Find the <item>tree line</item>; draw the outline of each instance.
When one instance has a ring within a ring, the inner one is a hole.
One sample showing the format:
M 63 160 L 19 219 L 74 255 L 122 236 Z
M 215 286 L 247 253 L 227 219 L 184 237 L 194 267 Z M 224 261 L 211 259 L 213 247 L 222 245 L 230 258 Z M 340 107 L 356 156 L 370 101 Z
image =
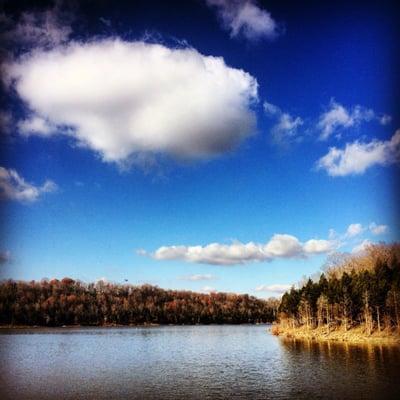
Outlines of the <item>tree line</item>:
M 88 284 L 68 278 L 60 280 L 54 279 L 28 282 L 8 280 L 0 283 L 0 324 L 5 325 L 55 326 L 70 325 L 79 325 L 100 326 L 105 325 L 170 324 L 253 323 L 272 322 L 275 318 L 279 301 L 275 299 L 262 300 L 252 296 L 227 293 L 214 293 L 206 294 L 187 291 L 164 290 L 152 285 L 134 286 L 127 284 L 113 284 L 102 281 Z
M 388 245 L 382 244 L 368 246 L 361 254 L 355 255 L 342 254 L 333 256 L 328 262 L 326 270 L 316 282 L 310 279 L 299 289 L 293 288 L 283 295 L 279 308 L 279 321 L 283 327 L 288 326 L 294 328 L 304 326 L 311 328 L 325 326 L 328 331 L 339 328 L 346 330 L 358 326 L 362 326 L 367 334 L 385 329 L 400 331 L 400 243 Z

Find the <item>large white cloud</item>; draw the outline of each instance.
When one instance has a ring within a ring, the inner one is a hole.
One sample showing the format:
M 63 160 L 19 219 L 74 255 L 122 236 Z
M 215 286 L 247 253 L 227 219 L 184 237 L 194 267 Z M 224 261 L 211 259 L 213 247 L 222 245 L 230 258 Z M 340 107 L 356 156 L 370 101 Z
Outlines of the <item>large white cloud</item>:
M 53 192 L 57 189 L 57 185 L 52 180 L 47 180 L 40 186 L 36 186 L 28 182 L 13 169 L 7 169 L 3 167 L 0 167 L 0 197 L 7 199 L 25 202 L 33 202 L 39 199 L 42 194 Z
M 74 137 L 78 143 L 95 151 L 107 162 L 121 162 L 136 154 L 151 154 L 164 153 L 180 158 L 192 159 L 208 157 L 229 151 L 254 132 L 255 115 L 250 106 L 257 100 L 257 80 L 242 70 L 228 67 L 222 58 L 202 55 L 193 48 L 172 49 L 161 45 L 142 42 L 127 42 L 116 38 L 84 43 L 75 42 L 48 50 L 35 50 L 17 61 L 6 64 L 4 80 L 13 87 L 32 112 L 30 118 L 19 123 L 22 134 L 51 135 L 63 133 Z
M 395 134 L 388 141 L 373 140 L 370 142 L 361 142 L 357 141 L 346 144 L 345 149 L 339 149 L 335 147 L 331 147 L 326 155 L 319 159 L 316 165 L 318 169 L 325 169 L 330 176 L 342 176 L 354 174 L 362 174 L 369 168 L 376 165 L 386 165 L 399 162 L 400 156 L 400 130 L 397 130 Z
M 243 36 L 245 38 L 249 40 L 255 40 L 263 38 L 272 39 L 276 37 L 279 33 L 278 25 L 269 12 L 260 8 L 257 4 L 255 0 L 206 0 L 206 3 L 211 7 L 215 8 L 224 28 L 230 32 L 231 37 Z
M 271 261 L 278 258 L 304 258 L 311 255 L 326 253 L 334 250 L 336 245 L 334 241 L 312 239 L 303 243 L 294 236 L 286 234 L 275 234 L 266 244 L 252 242 L 244 243 L 236 241 L 230 244 L 213 243 L 203 246 L 186 246 L 182 245 L 178 246 L 163 246 L 159 248 L 153 253 L 148 253 L 142 250 L 137 253 L 141 255 L 148 255 L 157 260 L 181 260 L 194 263 L 221 265 L 230 265 L 243 264 L 258 261 Z

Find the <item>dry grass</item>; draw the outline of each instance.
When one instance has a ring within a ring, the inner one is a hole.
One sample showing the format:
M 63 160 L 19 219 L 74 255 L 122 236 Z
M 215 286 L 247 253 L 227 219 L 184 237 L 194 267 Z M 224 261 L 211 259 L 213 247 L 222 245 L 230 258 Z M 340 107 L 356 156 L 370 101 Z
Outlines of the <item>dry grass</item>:
M 271 332 L 273 335 L 297 339 L 302 339 L 320 341 L 329 341 L 370 344 L 377 344 L 400 345 L 400 333 L 397 331 L 388 330 L 376 331 L 369 335 L 368 335 L 363 327 L 356 327 L 346 331 L 342 328 L 332 329 L 329 333 L 327 327 L 313 328 L 302 327 L 294 328 L 283 327 L 277 324 L 276 324 L 271 327 Z

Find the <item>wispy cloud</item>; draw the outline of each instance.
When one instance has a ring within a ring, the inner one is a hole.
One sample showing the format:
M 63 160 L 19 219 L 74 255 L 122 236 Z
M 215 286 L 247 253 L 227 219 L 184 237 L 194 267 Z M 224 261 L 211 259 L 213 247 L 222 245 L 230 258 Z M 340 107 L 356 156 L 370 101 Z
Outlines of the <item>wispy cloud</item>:
M 191 281 L 203 281 L 214 280 L 215 278 L 213 275 L 209 274 L 193 274 L 195 275 L 191 275 L 183 276 L 179 277 L 180 280 Z
M 5 264 L 10 261 L 11 257 L 11 255 L 9 251 L 0 251 L 0 264 Z
M 275 125 L 272 127 L 271 132 L 272 139 L 275 144 L 283 145 L 287 145 L 293 142 L 298 141 L 301 139 L 298 133 L 298 128 L 303 125 L 304 121 L 299 117 L 293 117 L 288 113 L 283 111 L 277 106 L 266 101 L 265 101 L 263 105 L 264 109 L 266 115 L 276 121 Z
M 49 49 L 64 44 L 69 40 L 72 30 L 70 25 L 74 19 L 74 14 L 69 10 L 67 10 L 66 2 L 59 1 L 55 1 L 53 7 L 40 11 L 36 11 L 24 12 L 16 19 L 4 14 L 1 15 L 1 20 L 3 27 L 1 35 L 2 46 L 13 53 L 13 51 L 24 52 L 29 51 L 33 48 L 38 48 Z
M 52 180 L 46 180 L 42 186 L 36 186 L 28 182 L 18 174 L 16 170 L 12 169 L 7 169 L 3 167 L 0 167 L 0 194 L 3 199 L 15 200 L 23 202 L 33 202 L 38 200 L 40 196 L 46 193 L 54 192 L 57 188 L 57 186 Z
M 387 165 L 400 162 L 400 130 L 397 130 L 395 134 L 388 141 L 374 140 L 370 142 L 364 142 L 356 141 L 352 143 L 347 143 L 344 149 L 340 149 L 335 147 L 331 147 L 326 155 L 319 159 L 316 165 L 317 169 L 323 169 L 331 176 L 335 177 L 340 176 L 363 174 L 369 168 L 376 165 Z
M 236 241 L 230 244 L 213 243 L 203 246 L 186 246 L 182 245 L 174 246 L 163 246 L 159 248 L 153 253 L 148 253 L 141 250 L 137 253 L 143 255 L 147 255 L 157 260 L 182 260 L 188 262 L 195 263 L 219 265 L 232 265 L 243 264 L 260 261 L 271 261 L 278 258 L 304 258 L 313 255 L 327 253 L 333 250 L 336 245 L 334 241 L 318 239 L 312 239 L 302 243 L 294 236 L 286 234 L 275 234 L 268 242 L 264 244 L 252 242 L 244 243 Z
M 329 108 L 319 116 L 317 128 L 320 132 L 320 140 L 325 140 L 335 133 L 339 134 L 342 130 L 357 126 L 363 122 L 367 122 L 372 120 L 376 120 L 383 125 L 389 124 L 391 117 L 388 115 L 377 115 L 374 110 L 358 105 L 351 108 L 347 108 L 333 99 L 331 99 Z
M 262 39 L 274 39 L 280 34 L 278 25 L 269 12 L 259 7 L 255 0 L 206 0 L 206 4 L 215 9 L 224 29 L 229 31 L 231 37 L 239 37 L 241 36 L 250 41 Z

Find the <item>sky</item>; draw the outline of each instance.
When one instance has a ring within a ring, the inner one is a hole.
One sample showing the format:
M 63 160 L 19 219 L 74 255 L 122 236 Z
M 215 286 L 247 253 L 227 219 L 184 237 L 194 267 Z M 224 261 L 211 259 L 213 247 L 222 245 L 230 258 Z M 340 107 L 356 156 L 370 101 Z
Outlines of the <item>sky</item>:
M 88 282 L 103 279 L 111 282 L 158 285 L 163 288 L 246 293 L 260 297 L 278 296 L 305 277 L 316 274 L 337 253 L 359 253 L 370 243 L 398 241 L 400 234 L 397 183 L 399 176 L 400 142 L 398 33 L 396 2 L 294 2 L 239 0 L 190 0 L 117 2 L 97 1 L 69 2 L 0 1 L 1 39 L 1 143 L 0 184 L 1 207 L 0 278 L 27 280 L 68 276 Z

